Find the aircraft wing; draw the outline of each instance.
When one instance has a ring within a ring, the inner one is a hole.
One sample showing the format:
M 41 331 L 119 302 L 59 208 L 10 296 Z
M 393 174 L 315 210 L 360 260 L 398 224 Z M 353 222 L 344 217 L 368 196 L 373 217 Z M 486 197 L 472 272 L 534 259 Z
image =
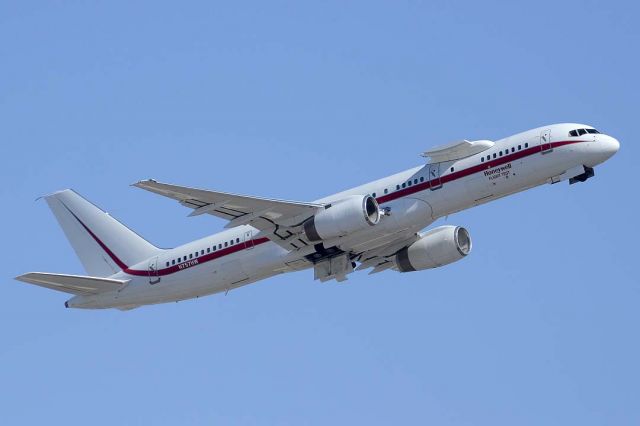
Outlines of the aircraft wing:
M 132 185 L 176 200 L 186 207 L 193 209 L 189 216 L 195 216 L 203 214 L 209 214 L 229 221 L 224 228 L 228 228 L 249 224 L 263 232 L 268 237 L 288 249 L 292 248 L 282 242 L 295 234 L 285 231 L 284 236 L 281 228 L 294 228 L 299 226 L 307 219 L 312 216 L 319 210 L 325 208 L 323 204 L 281 200 L 185 187 L 158 182 L 154 180 L 143 180 Z
M 420 238 L 419 234 L 412 233 L 414 234 L 401 235 L 396 239 L 381 247 L 363 252 L 357 258 L 359 264 L 355 270 L 357 271 L 370 268 L 374 268 L 368 273 L 371 274 L 377 273 L 396 266 L 393 258 L 400 250 L 412 244 Z
M 33 272 L 21 275 L 15 278 L 17 280 L 47 288 L 77 295 L 90 295 L 118 289 L 122 287 L 130 281 L 126 280 L 117 280 L 98 277 Z
M 470 156 L 486 150 L 490 148 L 494 145 L 494 142 L 487 140 L 479 140 L 475 141 L 463 140 L 435 147 L 422 153 L 422 157 L 428 157 L 431 159 L 431 163 L 436 163 L 456 160 Z

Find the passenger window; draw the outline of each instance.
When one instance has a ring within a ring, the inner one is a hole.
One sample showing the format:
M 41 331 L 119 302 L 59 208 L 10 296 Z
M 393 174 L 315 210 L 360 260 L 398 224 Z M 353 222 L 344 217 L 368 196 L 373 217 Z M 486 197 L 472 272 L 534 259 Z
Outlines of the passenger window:
M 450 171 L 453 172 L 454 172 L 454 167 L 451 167 Z
M 385 195 L 386 194 L 388 193 L 388 189 L 385 188 L 384 191 Z
M 485 158 L 483 157 L 481 157 L 481 162 L 484 162 Z
M 414 184 L 417 184 L 418 182 L 418 180 L 416 179 L 414 179 Z
M 193 255 L 191 254 L 189 254 L 189 259 L 192 259 L 193 257 Z
M 175 265 L 176 261 L 174 258 L 172 261 L 172 265 Z
M 412 185 L 412 181 L 408 181 L 407 185 L 410 186 Z
M 207 253 L 210 253 L 211 250 L 208 246 L 207 249 Z
M 424 177 L 420 177 L 420 182 L 424 182 Z
M 499 155 L 500 157 L 504 154 L 503 153 L 502 151 L 499 151 Z
M 511 150 L 512 153 L 515 152 L 515 147 L 512 147 Z
M 201 253 L 199 254 L 204 255 L 204 250 L 201 250 Z
M 403 189 L 404 188 L 406 187 L 406 183 L 404 183 L 401 185 Z
M 528 148 L 528 145 L 530 144 L 526 143 L 525 144 L 525 148 Z
M 168 262 L 166 262 L 166 267 L 169 267 L 170 263 Z
M 197 252 L 195 252 L 195 257 L 198 257 L 199 255 L 199 253 Z
M 498 156 L 497 155 L 496 153 L 493 153 L 493 157 L 494 159 Z
M 222 248 L 222 244 L 219 244 L 218 247 L 218 249 L 221 249 Z
M 578 133 L 580 136 L 585 134 L 588 132 L 584 129 L 580 129 L 579 128 Z
M 518 150 L 521 150 L 521 145 L 518 145 Z
M 399 190 L 400 189 L 400 185 L 396 185 L 396 190 Z
M 240 239 L 238 238 L 236 238 L 236 243 L 239 243 L 240 241 Z
M 228 246 L 228 242 L 225 242 L 224 245 L 224 247 L 227 247 Z

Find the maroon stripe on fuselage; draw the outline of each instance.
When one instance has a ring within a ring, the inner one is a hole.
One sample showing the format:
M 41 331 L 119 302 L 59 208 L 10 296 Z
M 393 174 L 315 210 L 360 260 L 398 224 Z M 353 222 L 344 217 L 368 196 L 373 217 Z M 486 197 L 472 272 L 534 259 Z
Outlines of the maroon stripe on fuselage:
M 491 160 L 487 162 L 483 162 L 465 169 L 445 175 L 440 178 L 440 183 L 443 184 L 457 180 L 479 172 L 483 171 L 541 152 L 540 144 L 535 146 L 528 148 Z M 377 202 L 381 204 L 391 201 L 419 192 L 430 189 L 431 185 L 431 181 L 425 181 L 376 198 Z M 587 141 L 577 140 L 575 141 L 561 141 L 551 143 L 551 147 L 554 148 Z
M 213 260 L 234 253 L 244 250 L 249 243 L 255 246 L 268 242 L 269 238 L 263 237 L 249 241 L 252 243 L 246 242 L 231 246 L 191 259 L 185 262 L 165 268 L 157 270 L 157 275 L 162 276 L 177 272 L 188 267 L 180 268 L 180 265 L 195 261 L 199 264 Z M 137 276 L 149 276 L 152 272 L 148 270 L 138 270 L 129 268 L 125 263 L 120 260 L 114 252 L 110 250 L 108 246 L 81 220 L 63 203 L 63 205 L 113 261 L 127 274 Z
M 247 247 L 248 242 L 242 243 L 199 256 L 181 263 L 160 269 L 155 273 L 151 271 L 131 269 L 123 262 L 67 207 L 63 204 L 67 209 L 117 265 L 127 274 L 137 276 L 163 276 L 167 275 L 241 251 Z M 455 172 L 440 177 L 440 183 L 444 184 L 459 179 L 541 152 L 541 145 L 536 146 L 519 151 Z M 426 190 L 431 187 L 431 182 L 427 181 L 397 191 L 393 193 L 377 197 L 377 200 L 380 204 L 398 199 L 402 197 Z M 550 143 L 553 148 L 587 141 L 578 140 L 574 141 L 562 141 Z M 250 240 L 252 245 L 256 246 L 270 241 L 267 237 Z M 194 261 L 198 263 L 180 268 L 180 266 Z
M 211 252 L 174 265 L 157 270 L 157 276 L 164 276 L 204 263 L 238 252 L 245 250 L 247 248 L 247 244 L 255 246 L 271 241 L 267 238 L 263 237 L 249 241 L 252 243 L 241 243 Z M 123 271 L 130 275 L 143 276 L 148 276 L 151 271 L 145 270 L 126 269 Z M 197 263 L 192 265 L 180 267 L 182 265 L 188 264 L 197 260 Z

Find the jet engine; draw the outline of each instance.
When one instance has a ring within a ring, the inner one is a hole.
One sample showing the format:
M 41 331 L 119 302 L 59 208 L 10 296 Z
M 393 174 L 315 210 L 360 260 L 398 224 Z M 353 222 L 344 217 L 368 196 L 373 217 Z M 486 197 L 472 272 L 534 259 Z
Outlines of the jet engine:
M 303 228 L 306 238 L 313 242 L 342 236 L 365 229 L 370 226 L 376 225 L 380 220 L 380 215 L 379 206 L 375 198 L 370 195 L 354 195 L 333 203 L 327 208 L 309 219 L 303 224 Z
M 442 226 L 433 229 L 422 235 L 421 238 L 409 246 L 401 250 L 396 254 L 395 261 L 397 269 L 401 272 L 408 272 L 433 268 L 449 264 L 459 260 L 468 255 L 471 250 L 472 246 L 470 235 L 465 228 L 457 226 Z

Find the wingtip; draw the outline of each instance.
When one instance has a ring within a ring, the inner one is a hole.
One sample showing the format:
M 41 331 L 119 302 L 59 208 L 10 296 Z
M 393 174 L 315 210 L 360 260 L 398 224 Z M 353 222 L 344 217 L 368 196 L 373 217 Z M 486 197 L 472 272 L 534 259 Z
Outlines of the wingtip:
M 15 277 L 14 276 L 14 280 L 20 281 L 23 282 L 27 282 L 26 280 L 31 273 L 26 273 L 19 275 Z
M 157 181 L 153 179 L 143 179 L 145 180 L 140 180 L 131 184 L 130 186 L 139 187 L 139 188 L 144 186 L 145 183 L 157 183 Z
M 68 191 L 74 192 L 76 192 L 72 190 L 74 189 L 68 188 L 60 190 L 56 191 L 55 191 L 51 193 L 43 195 L 37 197 L 34 201 L 38 201 L 41 199 L 46 199 L 57 195 Z

